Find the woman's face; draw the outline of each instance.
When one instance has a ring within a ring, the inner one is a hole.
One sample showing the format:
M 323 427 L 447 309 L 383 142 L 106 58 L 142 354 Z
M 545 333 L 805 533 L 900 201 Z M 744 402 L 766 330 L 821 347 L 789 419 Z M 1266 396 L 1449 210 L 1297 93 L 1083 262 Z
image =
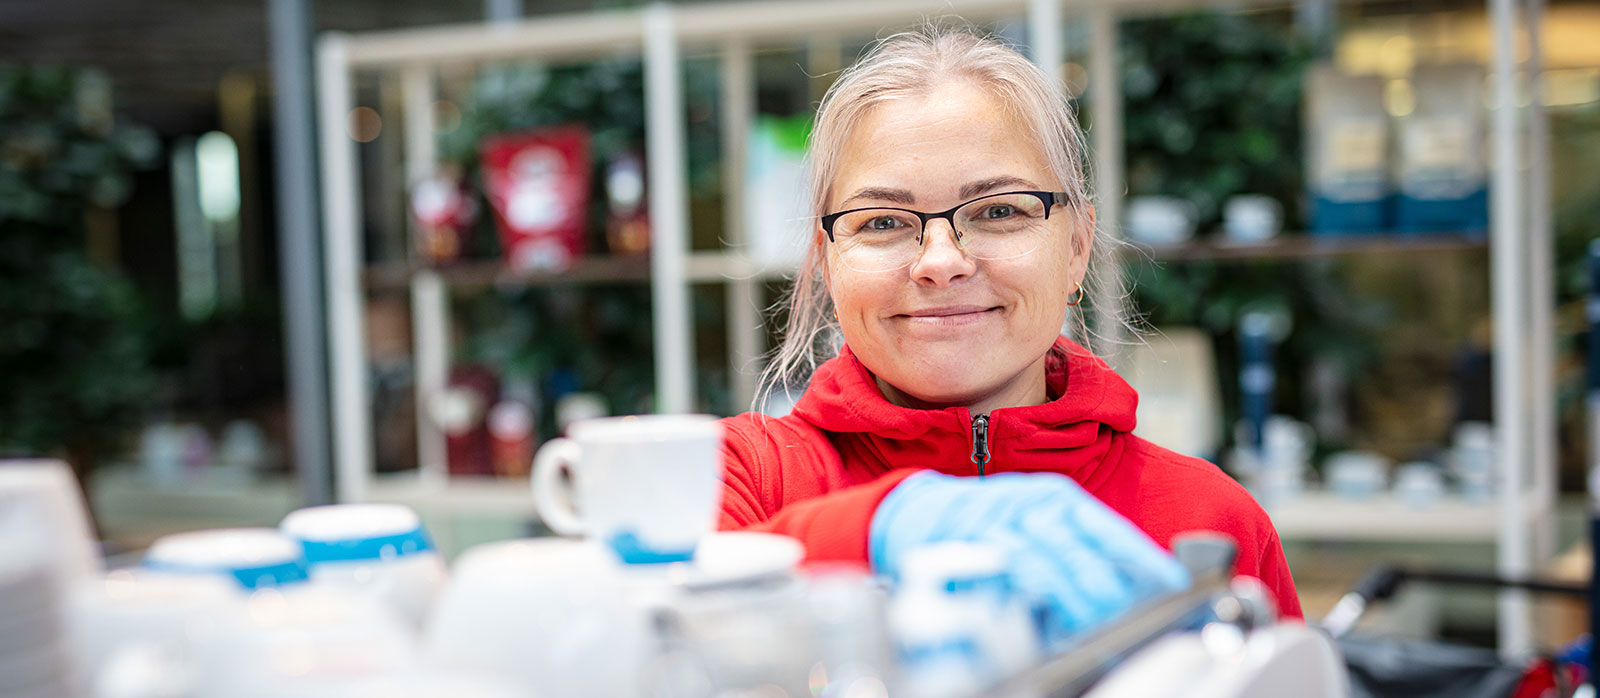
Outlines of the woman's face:
M 1029 255 L 1001 260 L 977 260 L 966 255 L 956 243 L 948 219 L 929 220 L 920 254 L 909 266 L 892 272 L 859 272 L 842 263 L 835 248 L 828 255 L 829 287 L 847 345 L 880 380 L 890 400 L 918 407 L 958 405 L 988 409 L 1044 401 L 1044 358 L 1061 330 L 1069 298 L 1083 278 L 1093 223 L 1082 227 L 1069 209 L 1058 205 L 1050 213 L 1043 241 Z M 985 194 L 1024 190 L 1060 190 L 1037 141 L 990 92 L 962 81 L 951 81 L 920 97 L 889 101 L 876 106 L 854 127 L 830 191 L 829 212 L 879 205 L 931 212 L 942 211 Z

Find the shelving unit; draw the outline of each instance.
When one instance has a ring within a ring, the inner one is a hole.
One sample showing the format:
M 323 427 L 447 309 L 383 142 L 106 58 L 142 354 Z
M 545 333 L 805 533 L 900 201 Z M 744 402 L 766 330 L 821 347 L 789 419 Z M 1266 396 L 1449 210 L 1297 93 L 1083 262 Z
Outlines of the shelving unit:
M 790 45 L 813 37 L 864 34 L 954 13 L 974 22 L 1024 15 L 1034 58 L 1054 70 L 1064 55 L 1063 0 L 782 0 L 767 2 L 684 4 L 544 17 L 511 23 L 461 25 L 352 35 L 326 33 L 317 46 L 324 238 L 338 497 L 346 501 L 389 499 L 465 509 L 496 507 L 525 513 L 526 483 L 452 481 L 445 472 L 443 436 L 419 419 L 420 473 L 402 482 L 374 480 L 362 309 L 368 289 L 407 290 L 412 298 L 418 404 L 444 385 L 449 364 L 448 292 L 455 287 L 615 282 L 651 284 L 656 393 L 662 411 L 679 412 L 693 408 L 693 347 L 686 292 L 690 283 L 725 282 L 729 304 L 728 333 L 736 396 L 753 391 L 752 377 L 739 369 L 758 358 L 762 347 L 757 282 L 781 276 L 784 270 L 762 269 L 731 252 L 692 254 L 687 246 L 687 203 L 680 51 L 715 50 L 721 59 L 726 221 L 742 221 L 743 146 L 755 111 L 752 49 L 761 44 Z M 644 62 L 652 245 L 649 259 L 590 259 L 564 275 L 512 274 L 478 265 L 438 270 L 389 265 L 363 268 L 360 169 L 354 145 L 345 130 L 357 71 L 398 73 L 404 84 L 405 170 L 408 182 L 431 175 L 435 160 L 431 106 L 439 67 L 518 58 L 551 61 L 584 60 L 634 53 Z M 1493 103 L 1492 126 L 1493 162 L 1529 164 L 1528 177 L 1512 166 L 1496 168 L 1492 178 L 1490 250 L 1493 272 L 1496 402 L 1499 475 L 1510 491 L 1479 522 L 1494 518 L 1501 575 L 1524 576 L 1548 553 L 1554 497 L 1554 433 L 1536 433 L 1535 425 L 1553 425 L 1550 243 L 1545 129 L 1537 100 L 1525 116 L 1517 107 L 1513 49 L 1521 23 L 1537 57 L 1542 0 L 1487 0 L 1493 29 Z M 1081 0 L 1070 7 L 1089 24 L 1088 78 L 1100 235 L 1118 235 L 1123 185 L 1121 96 L 1117 62 L 1118 20 L 1127 16 L 1218 6 L 1221 0 Z M 1414 252 L 1484 246 L 1479 242 L 1425 238 L 1339 241 L 1287 238 L 1267 245 L 1236 248 L 1204 244 L 1150 252 L 1156 259 L 1293 259 L 1381 251 Z M 1516 658 L 1529 651 L 1528 599 L 1515 592 L 1502 596 L 1501 651 Z M 730 250 L 742 250 L 746 233 L 735 222 L 724 232 Z M 1226 7 L 1285 6 L 1287 0 L 1235 0 Z M 1531 82 L 1538 80 L 1537 60 L 1526 65 Z
M 1425 235 L 1369 234 L 1334 236 L 1294 233 L 1260 243 L 1232 243 L 1207 240 L 1173 245 L 1135 245 L 1123 256 L 1127 261 L 1138 262 L 1144 257 L 1157 262 L 1180 261 L 1221 261 L 1232 262 L 1294 260 L 1338 257 L 1368 254 L 1405 254 L 1488 249 L 1488 242 L 1481 235 L 1476 237 L 1462 234 L 1431 234 Z

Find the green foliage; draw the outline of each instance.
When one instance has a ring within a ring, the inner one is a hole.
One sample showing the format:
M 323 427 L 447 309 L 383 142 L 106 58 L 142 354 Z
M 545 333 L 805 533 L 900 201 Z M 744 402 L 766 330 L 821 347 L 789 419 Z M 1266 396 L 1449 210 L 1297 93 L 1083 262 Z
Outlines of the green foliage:
M 148 344 L 141 332 L 143 311 L 135 290 L 117 274 L 90 262 L 85 254 L 84 214 L 92 207 L 118 206 L 131 191 L 130 170 L 153 159 L 159 149 L 153 136 L 141 130 L 116 127 L 111 118 L 109 90 L 95 74 L 55 68 L 0 66 L 0 387 L 0 454 L 46 454 L 68 449 L 82 453 L 103 445 L 116 428 L 131 421 L 148 398 L 154 379 L 147 360 Z
M 1223 200 L 1235 194 L 1267 194 L 1286 204 L 1286 220 L 1298 220 L 1295 203 L 1302 195 L 1302 175 L 1300 110 L 1302 74 L 1311 57 L 1308 46 L 1286 25 L 1255 14 L 1214 13 L 1127 22 L 1122 27 L 1122 50 L 1127 172 L 1131 194 L 1166 194 L 1186 199 L 1197 205 L 1202 225 L 1217 221 Z

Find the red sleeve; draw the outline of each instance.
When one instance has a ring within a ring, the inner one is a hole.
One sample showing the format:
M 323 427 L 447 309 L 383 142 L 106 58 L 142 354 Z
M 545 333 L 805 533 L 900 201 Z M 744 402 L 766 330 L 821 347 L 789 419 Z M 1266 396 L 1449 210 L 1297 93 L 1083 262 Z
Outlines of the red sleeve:
M 1275 530 L 1271 531 L 1261 550 L 1259 570 L 1256 575 L 1274 594 L 1278 602 L 1280 618 L 1305 620 L 1296 588 L 1282 550 L 1281 542 Z
M 729 429 L 723 449 L 724 487 L 719 529 L 777 533 L 797 538 L 807 550 L 807 562 L 841 562 L 868 565 L 868 537 L 871 521 L 879 503 L 902 480 L 918 471 L 912 468 L 896 469 L 871 481 L 830 491 L 797 475 L 788 483 L 770 481 L 782 480 L 778 455 L 763 452 L 740 431 Z
M 893 470 L 873 481 L 789 504 L 763 520 L 753 521 L 741 519 L 725 506 L 720 525 L 722 530 L 741 530 L 780 533 L 800 540 L 807 551 L 807 562 L 842 562 L 868 565 L 868 536 L 872 519 L 879 504 L 894 487 L 918 470 L 907 468 Z

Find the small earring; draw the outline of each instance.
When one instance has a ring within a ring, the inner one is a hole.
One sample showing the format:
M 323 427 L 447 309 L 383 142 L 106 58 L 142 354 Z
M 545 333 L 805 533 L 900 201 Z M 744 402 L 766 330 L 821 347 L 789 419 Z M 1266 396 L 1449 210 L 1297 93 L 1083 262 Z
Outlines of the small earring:
M 838 311 L 835 307 L 832 312 L 836 323 L 840 321 Z
M 1069 306 L 1078 306 L 1084 299 L 1085 294 L 1083 285 L 1081 283 L 1076 285 L 1075 293 L 1077 293 L 1077 299 L 1072 301 L 1067 304 Z

